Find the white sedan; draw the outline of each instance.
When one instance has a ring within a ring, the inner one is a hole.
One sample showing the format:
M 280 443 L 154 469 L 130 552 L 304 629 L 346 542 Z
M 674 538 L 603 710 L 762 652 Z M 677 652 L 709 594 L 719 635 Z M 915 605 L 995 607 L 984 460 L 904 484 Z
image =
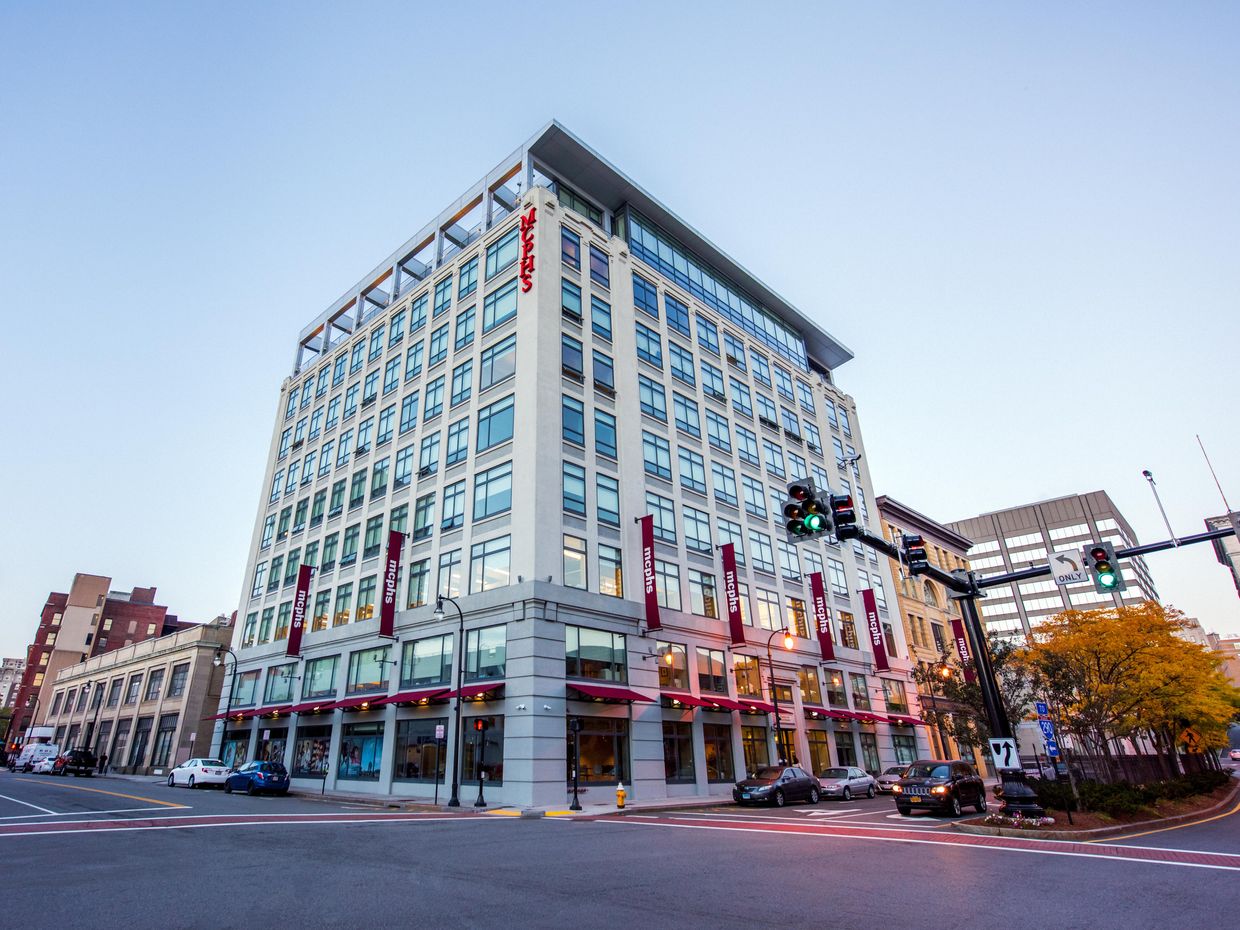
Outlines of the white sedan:
M 192 789 L 202 785 L 223 785 L 227 779 L 229 771 L 221 760 L 207 758 L 192 758 L 178 765 L 169 772 L 167 783 L 169 787 L 186 786 Z
M 55 770 L 54 765 L 56 757 L 52 756 L 40 760 L 34 763 L 31 772 L 37 774 L 54 774 Z

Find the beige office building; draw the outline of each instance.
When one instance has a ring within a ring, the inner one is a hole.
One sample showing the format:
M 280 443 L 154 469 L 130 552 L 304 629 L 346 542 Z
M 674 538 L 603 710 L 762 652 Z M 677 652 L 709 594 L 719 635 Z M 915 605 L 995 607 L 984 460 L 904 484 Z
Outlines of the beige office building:
M 185 759 L 209 754 L 212 723 L 204 718 L 212 717 L 219 702 L 223 670 L 212 663 L 218 649 L 232 641 L 232 621 L 224 618 L 157 638 L 146 639 L 62 669 L 55 680 L 45 724 L 55 728 L 54 741 L 63 748 L 84 747 L 108 756 L 108 770 L 136 774 L 160 774 Z

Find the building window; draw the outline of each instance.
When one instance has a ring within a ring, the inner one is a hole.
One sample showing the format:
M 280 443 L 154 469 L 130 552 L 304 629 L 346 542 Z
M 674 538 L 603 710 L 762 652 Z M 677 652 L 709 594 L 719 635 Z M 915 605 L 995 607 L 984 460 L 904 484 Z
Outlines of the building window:
M 459 597 L 461 592 L 462 572 L 462 561 L 461 550 L 457 549 L 441 553 L 439 559 L 437 587 L 438 593 L 451 597 Z
M 562 504 L 564 511 L 582 517 L 586 517 L 586 472 L 584 467 L 571 462 L 562 462 Z
M 442 514 L 440 524 L 442 530 L 446 531 L 459 528 L 464 525 L 465 500 L 466 480 L 461 480 L 444 488 Z
M 627 657 L 625 635 L 570 625 L 566 628 L 566 677 L 623 683 L 627 681 Z
M 751 773 L 770 764 L 769 748 L 767 738 L 767 728 L 763 726 L 742 726 L 742 742 L 746 771 Z
M 580 236 L 566 227 L 561 226 L 561 255 L 562 263 L 575 270 L 580 270 L 581 264 L 581 257 Z
M 486 296 L 484 300 L 483 321 L 483 329 L 484 335 L 515 316 L 517 312 L 517 280 L 515 279 Z
M 587 547 L 586 540 L 572 535 L 565 534 L 563 538 L 563 582 L 565 586 L 581 589 L 588 589 L 587 562 Z
M 701 428 L 699 411 L 695 402 L 673 391 L 673 407 L 674 421 L 677 428 L 683 432 L 696 438 L 701 438 Z
M 471 358 L 453 368 L 450 401 L 450 406 L 455 406 L 467 400 L 471 396 L 473 362 Z
M 594 418 L 595 428 L 595 443 L 596 451 L 613 459 L 617 457 L 616 419 L 613 415 L 601 410 L 596 410 Z
M 400 682 L 401 689 L 419 688 L 452 681 L 454 635 L 446 634 L 421 639 L 406 643 L 403 647 Z
M 592 244 L 589 246 L 590 276 L 592 282 L 605 288 L 609 288 L 609 255 L 605 252 Z
M 507 462 L 476 474 L 475 479 L 473 509 L 475 521 L 510 511 L 511 507 L 512 477 L 512 462 Z
M 348 678 L 345 692 L 350 695 L 373 693 L 387 690 L 388 683 L 389 647 L 385 645 L 350 653 Z
M 598 547 L 599 569 L 599 590 L 601 594 L 617 597 L 623 597 L 623 582 L 622 553 L 619 548 L 600 543 Z
M 667 609 L 678 610 L 682 609 L 679 573 L 679 568 L 676 564 L 656 559 L 654 569 L 656 592 L 659 605 Z
M 563 394 L 562 399 L 562 438 L 566 441 L 574 443 L 580 446 L 585 446 L 584 405 L 580 400 Z
M 647 474 L 670 481 L 672 476 L 670 462 L 670 445 L 666 439 L 647 432 L 643 431 L 643 449 L 644 469 Z
M 656 287 L 642 276 L 633 274 L 633 284 L 634 304 L 637 309 L 646 313 L 655 319 L 659 319 L 659 314 Z
M 725 656 L 722 650 L 714 650 L 696 646 L 696 656 L 699 687 L 700 691 L 727 695 Z
M 576 734 L 580 757 L 579 780 L 581 784 L 601 784 L 612 785 L 630 780 L 628 772 L 628 720 L 615 718 L 581 717 L 582 729 Z M 572 780 L 572 766 L 574 759 L 572 729 L 568 731 L 567 773 L 568 781 Z
M 471 593 L 480 592 L 508 585 L 510 580 L 511 537 L 507 535 L 471 545 L 471 574 L 470 589 Z
M 413 608 L 423 606 L 428 602 L 429 592 L 429 559 L 421 559 L 411 564 L 407 596 L 407 608 Z
M 480 770 L 488 785 L 503 785 L 504 739 L 504 717 L 500 715 L 489 716 L 466 718 L 464 722 L 461 771 L 460 776 L 462 783 L 474 784 L 478 782 Z M 477 730 L 474 723 L 478 720 L 484 721 L 485 729 Z
M 446 740 L 440 740 L 435 737 L 437 727 L 443 726 L 446 734 L 448 717 L 396 721 L 395 752 L 393 778 L 400 781 L 429 782 L 443 782 L 446 769 Z
M 849 678 L 854 710 L 870 711 L 871 707 L 868 691 L 867 679 L 863 674 L 850 673 Z
M 662 358 L 661 339 L 658 333 L 638 322 L 636 328 L 637 355 L 639 359 L 662 369 Z
M 889 712 L 907 715 L 909 711 L 909 706 L 905 686 L 903 682 L 897 680 L 881 679 L 887 708 Z
M 466 654 L 465 679 L 471 681 L 502 679 L 505 675 L 506 651 L 506 628 L 503 624 L 467 631 L 466 638 Z
M 651 492 L 646 492 L 646 511 L 653 516 L 653 534 L 656 539 L 673 544 L 677 541 L 676 523 L 674 505 L 672 500 Z
M 681 485 L 687 489 L 702 495 L 706 495 L 705 464 L 702 455 L 689 449 L 681 447 L 678 450 L 678 457 Z
M 881 769 L 876 733 L 860 732 L 859 736 L 863 760 L 863 768 L 871 775 L 878 775 Z
M 582 295 L 581 288 L 569 281 L 562 279 L 561 284 L 561 296 L 562 314 L 579 323 L 583 320 L 582 311 Z
M 515 359 L 516 335 L 514 334 L 483 351 L 480 361 L 479 391 L 488 388 L 513 376 L 515 372 Z
M 732 742 L 732 731 L 730 725 L 710 724 L 703 724 L 703 732 L 707 778 L 708 782 L 733 782 L 734 776 Z
M 689 685 L 687 663 L 687 653 L 684 645 L 664 642 L 656 642 L 656 649 L 658 657 L 659 683 L 661 689 L 689 692 Z
M 332 725 L 318 725 L 316 726 L 297 726 L 295 733 L 292 773 L 293 777 L 325 778 L 328 768 Z
M 664 389 L 662 385 L 643 375 L 639 375 L 639 404 L 641 412 L 665 423 L 667 422 L 666 397 Z
M 917 757 L 915 739 L 912 735 L 893 734 L 892 739 L 897 763 L 911 763 L 915 761 Z
M 691 724 L 663 721 L 663 739 L 665 770 L 665 780 L 669 783 L 693 783 L 695 779 L 692 732 Z
M 340 751 L 337 770 L 337 778 L 344 780 L 361 780 L 378 781 L 382 764 L 384 722 L 346 724 L 342 725 Z
M 189 672 L 190 667 L 189 663 L 184 663 L 178 665 L 173 668 L 169 686 L 168 695 L 169 698 L 179 697 L 184 693 Z
M 616 526 L 620 526 L 620 515 L 619 510 L 620 504 L 618 479 L 600 472 L 596 476 L 596 514 L 599 521 Z
M 841 642 L 842 646 L 852 649 L 859 649 L 859 642 L 853 615 L 849 612 L 843 611 L 839 611 L 839 623 Z
M 592 331 L 597 335 L 610 342 L 612 338 L 612 321 L 610 305 L 605 301 L 591 295 L 591 321 Z
M 127 705 L 137 703 L 141 688 L 143 678 L 143 674 L 137 674 L 130 677 L 124 703 Z M 71 691 L 69 699 L 66 703 L 66 708 L 72 702 L 73 694 Z
M 706 572 L 690 569 L 688 575 L 691 606 L 691 612 L 697 615 L 717 619 L 718 615 L 714 575 Z
M 513 394 L 489 405 L 478 412 L 478 424 L 476 452 L 482 452 L 511 439 L 513 434 Z
M 688 306 L 671 295 L 665 292 L 664 297 L 664 305 L 669 327 L 687 337 L 691 337 Z
M 311 699 L 325 697 L 334 697 L 336 693 L 335 677 L 339 659 L 338 655 L 306 660 L 303 676 L 302 695 L 303 699 Z

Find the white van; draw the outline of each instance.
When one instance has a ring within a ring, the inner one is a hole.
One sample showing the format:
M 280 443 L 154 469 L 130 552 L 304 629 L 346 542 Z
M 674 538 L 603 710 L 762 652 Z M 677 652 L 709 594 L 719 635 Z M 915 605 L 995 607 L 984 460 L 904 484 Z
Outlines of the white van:
M 52 743 L 36 743 L 25 745 L 9 770 L 13 771 L 28 772 L 32 770 L 35 763 L 48 758 L 54 758 L 59 755 L 59 749 L 57 745 Z

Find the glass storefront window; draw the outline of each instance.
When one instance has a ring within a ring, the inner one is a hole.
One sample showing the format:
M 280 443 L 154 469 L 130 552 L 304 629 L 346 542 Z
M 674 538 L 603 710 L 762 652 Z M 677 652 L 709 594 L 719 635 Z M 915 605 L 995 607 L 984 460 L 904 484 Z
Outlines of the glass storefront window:
M 767 728 L 762 726 L 742 726 L 742 737 L 743 749 L 746 772 L 751 773 L 763 766 L 770 764 L 769 748 L 767 738 Z
M 627 681 L 627 655 L 624 635 L 570 625 L 566 628 L 566 678 L 590 679 L 623 683 Z
M 801 695 L 802 703 L 821 707 L 822 701 L 821 691 L 816 667 L 810 666 L 802 666 L 798 672 L 798 678 Z
M 334 696 L 336 692 L 335 677 L 339 656 L 331 656 L 306 661 L 303 683 L 303 698 L 327 697 Z
M 152 765 L 158 767 L 168 766 L 170 757 L 174 733 L 176 729 L 179 715 L 175 713 L 160 715 L 152 757 Z
M 287 744 L 288 727 L 267 728 L 263 727 L 258 732 L 258 740 L 255 747 L 254 760 L 258 761 L 283 763 Z
M 727 694 L 724 654 L 721 650 L 714 650 L 696 647 L 697 666 L 700 691 Z
M 838 765 L 843 766 L 856 766 L 858 763 L 853 735 L 851 731 L 842 730 L 835 733 L 835 737 Z
M 295 675 L 296 662 L 283 665 L 270 667 L 267 671 L 267 676 L 265 687 L 264 703 L 268 705 L 278 704 L 291 702 L 293 695 L 293 683 Z
M 762 698 L 762 678 L 760 661 L 757 657 L 738 654 L 734 654 L 734 673 L 736 681 L 738 695 Z
M 465 678 L 470 681 L 504 678 L 505 673 L 506 647 L 506 628 L 503 624 L 479 629 L 467 631 L 466 640 L 466 655 Z
M 693 783 L 695 779 L 692 732 L 691 724 L 665 721 L 663 725 L 663 739 L 665 770 L 665 778 L 668 783 Z
M 732 738 L 731 725 L 703 724 L 707 778 L 711 782 L 734 782 Z
M 806 734 L 808 745 L 810 761 L 809 767 L 812 774 L 819 775 L 831 766 L 829 750 L 829 741 L 828 732 L 821 730 L 808 730 Z
M 881 679 L 888 712 L 906 715 L 910 712 L 904 683 L 896 680 Z
M 388 683 L 387 676 L 389 647 L 385 645 L 351 653 L 346 694 L 359 694 L 386 691 Z
M 395 765 L 393 777 L 397 780 L 426 782 L 443 781 L 446 769 L 446 740 L 435 740 L 435 729 L 437 725 L 444 726 L 446 735 L 448 717 L 398 721 L 396 725 L 395 744 Z
M 614 787 L 617 782 L 629 783 L 628 762 L 628 719 L 592 717 L 581 717 L 582 728 L 579 734 L 580 754 L 579 783 L 584 784 L 606 784 Z M 573 744 L 571 731 L 567 731 L 567 779 L 572 780 Z
M 348 724 L 343 725 L 338 763 L 337 778 L 349 780 L 367 780 L 378 781 L 380 773 L 383 750 L 383 722 Z
M 260 674 L 260 670 L 251 670 L 234 676 L 234 688 L 232 706 L 237 707 L 243 707 L 254 704 L 257 699 L 257 687 Z
M 299 726 L 296 731 L 292 769 L 292 775 L 300 777 L 322 778 L 327 775 L 332 731 L 331 725 L 318 725 L 316 726 Z
M 687 656 L 685 646 L 680 644 L 657 642 L 656 647 L 658 656 L 659 678 L 660 688 L 685 692 L 689 690 L 687 666 Z M 667 660 L 670 654 L 672 660 Z
M 848 705 L 844 684 L 843 674 L 839 669 L 825 668 L 826 694 L 831 707 L 847 709 Z
M 869 774 L 877 776 L 881 770 L 878 751 L 877 738 L 873 733 L 863 732 L 859 734 L 863 760 L 863 767 Z
M 235 769 L 248 762 L 250 738 L 250 730 L 230 730 L 225 734 L 221 752 L 221 758 L 226 768 Z
M 852 693 L 854 710 L 870 710 L 871 706 L 869 697 L 866 676 L 854 673 L 849 674 Z
M 910 763 L 916 760 L 916 751 L 915 738 L 909 735 L 895 734 L 892 738 L 897 763 Z
M 402 654 L 400 685 L 401 689 L 414 688 L 451 681 L 453 657 L 453 633 L 413 641 L 405 644 Z
M 480 731 L 474 728 L 474 722 L 479 717 L 471 717 L 463 719 L 461 782 L 477 784 L 479 775 L 479 764 L 487 784 L 503 785 L 504 730 L 504 716 L 498 715 L 483 717 L 487 722 L 486 731 Z

